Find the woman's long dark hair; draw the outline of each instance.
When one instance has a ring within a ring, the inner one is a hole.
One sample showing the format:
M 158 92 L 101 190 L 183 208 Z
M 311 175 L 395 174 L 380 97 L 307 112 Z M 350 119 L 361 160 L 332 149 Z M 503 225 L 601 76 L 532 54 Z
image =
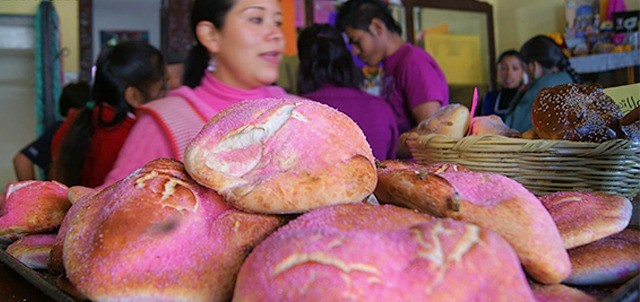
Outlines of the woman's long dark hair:
M 91 100 L 86 107 L 79 112 L 65 134 L 60 147 L 58 158 L 53 162 L 52 178 L 69 186 L 76 185 L 81 185 L 81 174 L 85 156 L 91 144 L 91 140 L 95 126 L 108 128 L 120 125 L 127 118 L 127 114 L 135 109 L 125 100 L 125 90 L 129 87 L 137 88 L 149 102 L 152 96 L 148 95 L 149 87 L 165 78 L 165 65 L 163 57 L 159 50 L 145 42 L 139 41 L 128 41 L 119 43 L 114 47 L 109 46 L 102 50 L 96 62 L 96 70 L 91 93 Z M 111 106 L 115 111 L 115 116 L 111 119 L 107 120 L 103 114 L 105 105 Z M 97 110 L 97 119 L 94 120 L 93 107 Z
M 569 60 L 560 47 L 554 40 L 547 36 L 543 35 L 537 35 L 527 41 L 520 49 L 520 53 L 525 63 L 528 63 L 536 61 L 544 68 L 549 69 L 556 67 L 561 71 L 566 71 L 571 77 L 575 83 L 582 83 L 579 75 L 572 67 Z
M 191 20 L 192 32 L 196 42 L 192 47 L 185 62 L 184 72 L 182 80 L 184 85 L 194 88 L 200 85 L 201 79 L 210 59 L 208 50 L 198 41 L 196 33 L 197 24 L 202 21 L 210 21 L 219 31 L 223 28 L 226 16 L 236 2 L 235 0 L 195 0 L 191 12 Z
M 332 84 L 336 86 L 345 87 L 358 88 L 362 81 L 363 77 L 361 70 L 356 67 L 351 54 L 347 48 L 344 39 L 338 30 L 328 24 L 312 24 L 300 32 L 297 43 L 299 60 L 300 60 L 298 83 L 298 93 L 302 94 L 317 90 L 322 86 L 326 84 Z

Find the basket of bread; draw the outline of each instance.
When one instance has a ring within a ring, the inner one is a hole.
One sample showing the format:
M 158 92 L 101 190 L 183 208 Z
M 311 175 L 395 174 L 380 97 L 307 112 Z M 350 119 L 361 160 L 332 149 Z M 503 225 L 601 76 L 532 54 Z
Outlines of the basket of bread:
M 427 165 L 392 160 L 376 161 L 361 129 L 345 115 L 325 105 L 302 99 L 252 99 L 233 105 L 212 118 L 188 145 L 183 161 L 156 158 L 109 187 L 95 190 L 81 187 L 67 187 L 54 181 L 24 181 L 9 184 L 0 202 L 0 263 L 9 265 L 34 284 L 38 276 L 48 276 L 65 295 L 51 296 L 58 301 L 509 301 L 595 301 L 617 293 L 638 295 L 640 230 L 628 228 L 632 207 L 628 198 L 597 192 L 563 192 L 537 197 L 518 182 L 501 174 L 470 171 L 462 165 L 442 163 Z M 614 298 L 607 301 L 630 301 Z
M 469 110 L 462 104 L 450 104 L 442 108 L 433 116 L 423 121 L 412 131 L 400 136 L 414 158 L 419 163 L 445 162 L 461 164 L 474 171 L 493 172 L 507 176 L 519 182 L 537 195 L 558 191 L 577 190 L 598 191 L 632 198 L 640 193 L 640 120 L 623 125 L 620 121 L 623 116 L 618 106 L 596 85 L 569 84 L 543 89 L 534 100 L 531 117 L 533 128 L 523 133 L 511 129 L 497 116 L 471 116 Z

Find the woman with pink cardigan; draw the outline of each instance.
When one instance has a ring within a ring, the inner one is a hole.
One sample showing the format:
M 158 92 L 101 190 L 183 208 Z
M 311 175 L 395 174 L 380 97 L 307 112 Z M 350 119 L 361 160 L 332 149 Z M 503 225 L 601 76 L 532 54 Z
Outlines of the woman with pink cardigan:
M 195 0 L 192 10 L 192 26 L 197 42 L 190 54 L 185 73 L 187 85 L 170 92 L 167 97 L 150 103 L 142 107 L 143 111 L 120 152 L 114 167 L 105 180 L 103 187 L 121 179 L 151 160 L 164 157 L 182 160 L 184 149 L 189 142 L 209 119 L 225 108 L 242 100 L 272 97 L 284 97 L 288 95 L 282 88 L 272 85 L 278 79 L 278 65 L 281 60 L 285 45 L 284 36 L 281 29 L 282 15 L 279 0 Z M 202 74 L 200 83 L 195 83 L 187 77 Z

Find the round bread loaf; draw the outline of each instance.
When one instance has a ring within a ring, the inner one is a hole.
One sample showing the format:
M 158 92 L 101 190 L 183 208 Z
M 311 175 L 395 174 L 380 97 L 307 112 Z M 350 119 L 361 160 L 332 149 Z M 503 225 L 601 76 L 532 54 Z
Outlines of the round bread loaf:
M 550 214 L 557 226 L 563 241 L 566 249 L 569 249 L 589 243 L 624 230 L 630 222 L 633 207 L 630 201 L 626 198 L 620 196 L 598 192 L 579 191 L 581 192 L 563 191 L 540 196 L 541 201 Z
M 59 227 L 64 218 L 65 214 L 71 205 L 67 198 L 67 187 L 60 183 L 53 181 L 38 181 L 31 180 L 9 183 L 6 188 L 4 199 L 4 205 L 0 204 L 0 248 L 4 248 L 10 243 L 29 234 L 43 233 L 54 230 Z
M 465 136 L 469 127 L 470 119 L 470 111 L 466 106 L 458 103 L 452 103 L 438 109 L 433 115 L 419 123 L 416 129 L 419 134 L 438 134 L 454 138 L 461 138 Z
M 563 283 L 582 286 L 599 285 L 614 285 L 623 283 L 639 273 L 640 271 L 640 230 L 628 228 L 619 233 L 614 234 L 589 244 L 572 249 L 568 251 L 572 266 L 572 273 Z
M 189 144 L 185 152 L 184 163 L 188 172 L 197 182 L 218 192 L 233 206 L 248 212 L 263 213 L 299 213 L 323 206 L 343 203 L 360 202 L 373 192 L 377 179 L 373 155 L 362 131 L 348 116 L 324 104 L 303 99 L 258 99 L 244 101 L 229 107 L 212 118 Z
M 497 234 L 470 224 L 448 219 L 433 218 L 391 205 L 377 206 L 362 204 L 328 206 L 306 213 L 281 228 L 258 245 L 245 261 L 239 273 L 234 293 L 234 301 L 473 301 L 534 301 L 533 296 L 516 256 L 509 244 Z
M 120 181 L 86 198 L 82 198 L 75 203 L 65 221 L 66 230 L 64 234 L 63 253 L 64 266 L 69 280 L 82 294 L 95 301 L 230 301 L 235 278 L 242 262 L 250 250 L 283 222 L 281 217 L 244 213 L 231 207 L 214 191 L 199 185 L 188 176 L 180 162 L 166 158 L 152 161 Z
M 55 240 L 56 234 L 36 234 L 34 235 L 28 235 L 13 242 L 7 247 L 6 252 L 27 266 L 34 269 L 46 269 L 49 259 L 50 252 Z
M 565 84 L 552 87 L 544 88 L 537 95 L 532 106 L 532 123 L 537 134 L 543 139 L 548 139 L 593 142 L 601 142 L 618 138 L 627 138 L 620 128 L 619 120 L 622 116 L 622 112 L 612 99 L 603 92 L 601 87 L 597 85 Z
M 502 118 L 497 115 L 494 114 L 486 116 L 477 116 L 472 119 L 469 128 L 469 135 L 498 135 L 508 137 L 520 137 L 521 135 L 516 129 L 512 129 L 503 122 Z

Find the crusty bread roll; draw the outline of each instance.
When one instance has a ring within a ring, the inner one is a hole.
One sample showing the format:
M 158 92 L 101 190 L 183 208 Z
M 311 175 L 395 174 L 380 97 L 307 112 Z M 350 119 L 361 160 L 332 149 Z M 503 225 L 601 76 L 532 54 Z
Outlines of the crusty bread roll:
M 449 219 L 415 219 L 417 213 L 391 205 L 375 206 L 364 204 L 351 204 L 320 208 L 304 214 L 281 228 L 256 247 L 243 264 L 239 273 L 234 293 L 234 301 L 535 301 L 516 256 L 509 244 L 494 232 L 466 223 Z
M 231 207 L 214 191 L 199 185 L 188 176 L 180 162 L 167 159 L 158 159 L 147 164 L 124 179 L 87 198 L 83 198 L 74 204 L 64 223 L 66 227 L 63 246 L 63 259 L 67 277 L 83 295 L 92 300 L 185 301 L 228 301 L 231 297 L 236 275 L 244 258 L 253 247 L 283 222 L 281 217 L 244 213 Z
M 520 134 L 517 130 L 509 128 L 498 115 L 493 114 L 486 116 L 477 116 L 472 119 L 470 123 L 469 130 L 469 135 L 499 135 L 507 137 L 520 137 Z
M 17 240 L 12 243 L 7 247 L 6 252 L 27 266 L 34 269 L 46 269 L 49 258 L 49 255 L 55 239 L 55 234 L 36 234 L 34 235 L 28 235 Z
M 538 198 L 516 181 L 500 174 L 471 172 L 448 172 L 439 174 L 451 184 L 459 194 L 461 199 L 459 211 L 451 213 L 450 217 L 467 221 L 492 230 L 503 236 L 514 248 L 525 270 L 532 278 L 541 283 L 548 284 L 559 283 L 571 273 L 571 264 L 559 232 L 553 220 Z
M 233 206 L 248 212 L 267 213 L 297 213 L 328 205 L 362 201 L 373 192 L 377 181 L 373 154 L 362 131 L 348 116 L 324 104 L 302 99 L 259 99 L 244 101 L 228 108 L 212 118 L 186 148 L 184 161 L 185 167 L 192 177 L 201 184 L 217 191 Z
M 562 301 L 571 302 L 595 302 L 599 300 L 578 289 L 561 284 L 544 285 L 535 283 L 531 285 L 536 301 L 539 302 L 558 302 Z
M 540 138 L 592 142 L 601 142 L 618 138 L 626 138 L 620 128 L 619 121 L 622 116 L 620 109 L 610 97 L 605 94 L 600 86 L 596 85 L 566 84 L 542 89 L 535 98 L 532 107 L 532 122 L 535 129 Z
M 56 229 L 61 223 L 65 214 L 71 205 L 67 198 L 67 187 L 60 183 L 53 181 L 39 181 L 31 180 L 9 183 L 5 189 L 4 204 L 0 210 L 0 248 L 4 248 L 10 243 L 29 234 L 43 233 Z
M 461 138 L 465 136 L 469 127 L 470 119 L 470 113 L 467 107 L 458 103 L 452 103 L 438 109 L 433 115 L 419 123 L 416 129 L 417 132 L 421 134 L 438 134 L 448 136 L 454 138 Z
M 378 161 L 376 163 L 379 175 L 382 169 L 386 171 L 401 169 L 412 168 L 418 170 L 425 171 L 429 173 L 437 173 L 457 171 L 469 171 L 467 168 L 460 164 L 456 163 L 434 162 L 426 164 L 420 164 L 403 160 L 397 160 L 392 159 L 388 160 Z
M 78 200 L 81 198 L 88 196 L 97 192 L 97 190 L 95 189 L 82 186 L 73 186 L 68 189 L 67 197 L 68 196 L 69 201 L 73 204 Z
M 391 204 L 418 210 L 424 213 L 440 217 L 445 217 L 450 216 L 449 212 L 455 212 L 459 210 L 460 200 L 459 194 L 447 180 L 436 174 L 430 172 L 428 168 L 419 164 L 392 160 L 388 160 L 380 163 L 378 169 L 378 182 L 374 194 L 380 203 L 385 204 Z
M 623 283 L 639 273 L 640 271 L 640 230 L 628 228 L 619 233 L 614 234 L 589 244 L 568 250 L 573 269 L 571 274 L 563 283 L 583 286 L 592 285 L 614 285 Z
M 632 212 L 632 204 L 628 199 L 623 197 L 599 192 L 578 191 L 563 191 L 540 196 L 541 201 L 550 214 L 557 226 L 564 243 L 565 248 L 569 249 L 586 244 L 619 232 L 626 228 L 629 223 Z

